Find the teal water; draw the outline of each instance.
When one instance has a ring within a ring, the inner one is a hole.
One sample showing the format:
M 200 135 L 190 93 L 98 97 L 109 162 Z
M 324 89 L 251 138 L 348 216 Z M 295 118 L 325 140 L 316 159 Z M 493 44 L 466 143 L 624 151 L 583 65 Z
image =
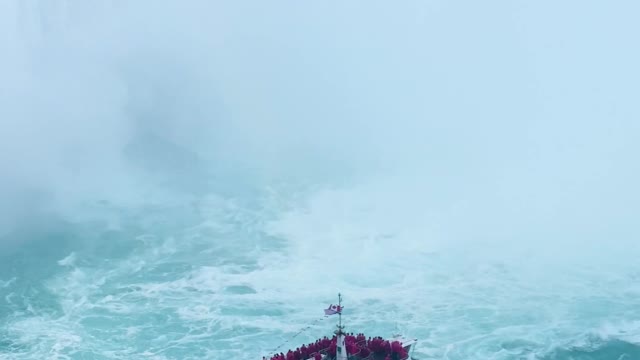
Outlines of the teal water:
M 321 319 L 323 306 L 333 302 L 339 290 L 345 295 L 345 322 L 350 330 L 388 336 L 397 332 L 420 339 L 415 356 L 425 359 L 636 359 L 640 354 L 637 298 L 640 292 L 637 282 L 640 266 L 605 251 L 588 263 L 566 256 L 535 259 L 543 253 L 520 253 L 503 247 L 500 257 L 472 248 L 427 246 L 424 240 L 402 232 L 406 224 L 390 213 L 385 224 L 376 217 L 387 214 L 358 196 L 357 187 L 309 191 L 292 195 L 291 191 L 258 193 L 249 198 L 202 197 L 169 206 L 124 211 L 101 204 L 85 209 L 85 220 L 45 221 L 6 236 L 15 244 L 2 250 L 0 357 L 10 359 L 258 359 L 288 340 L 294 347 L 330 333 L 336 319 Z M 310 328 L 291 339 L 297 332 L 311 324 Z M 86 219 L 93 212 L 95 220 Z

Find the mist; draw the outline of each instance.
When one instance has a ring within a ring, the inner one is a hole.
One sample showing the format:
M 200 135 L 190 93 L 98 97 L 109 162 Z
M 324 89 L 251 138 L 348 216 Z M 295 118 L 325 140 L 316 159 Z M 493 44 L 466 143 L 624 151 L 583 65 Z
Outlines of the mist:
M 640 206 L 638 95 L 640 51 L 633 45 L 639 30 L 633 15 L 640 9 L 633 1 L 516 4 L 508 1 L 473 2 L 371 1 L 301 3 L 292 1 L 258 2 L 159 1 L 149 2 L 99 1 L 3 1 L 0 10 L 0 130 L 0 225 L 3 231 L 38 217 L 62 216 L 77 204 L 104 203 L 132 206 L 164 201 L 163 194 L 197 197 L 216 192 L 230 196 L 282 182 L 311 183 L 324 188 L 368 186 L 381 197 L 368 197 L 369 205 L 437 227 L 442 242 L 509 244 L 591 244 L 595 246 L 633 243 L 640 233 L 635 222 Z
M 315 321 L 338 292 L 344 293 L 347 330 L 374 336 L 400 333 L 419 340 L 416 357 L 456 359 L 581 359 L 639 357 L 638 306 L 640 182 L 640 69 L 638 1 L 355 1 L 0 0 L 0 353 L 14 358 L 203 359 L 258 359 L 282 344 L 307 343 L 334 330 L 332 323 Z

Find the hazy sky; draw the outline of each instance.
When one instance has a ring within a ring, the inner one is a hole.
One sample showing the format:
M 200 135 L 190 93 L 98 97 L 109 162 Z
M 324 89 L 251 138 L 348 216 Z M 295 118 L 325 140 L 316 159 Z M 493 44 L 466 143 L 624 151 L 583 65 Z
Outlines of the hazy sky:
M 160 187 L 179 182 L 192 189 L 194 178 L 249 176 L 267 183 L 269 179 L 324 175 L 335 178 L 356 174 L 370 179 L 390 174 L 400 187 L 407 180 L 430 201 L 424 206 L 450 215 L 448 221 L 461 224 L 461 237 L 468 227 L 491 236 L 543 236 L 633 240 L 639 236 L 636 219 L 640 211 L 640 142 L 640 92 L 639 1 L 79 1 L 7 0 L 0 3 L 0 183 L 5 223 L 10 224 L 24 196 L 56 199 L 106 199 L 117 202 L 138 194 L 150 183 Z M 44 205 L 37 201 L 23 210 L 27 214 Z

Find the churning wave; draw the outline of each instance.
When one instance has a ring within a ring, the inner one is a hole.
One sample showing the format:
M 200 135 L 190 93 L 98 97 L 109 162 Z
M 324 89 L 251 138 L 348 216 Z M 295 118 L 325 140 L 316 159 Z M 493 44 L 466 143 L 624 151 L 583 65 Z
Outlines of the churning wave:
M 293 191 L 269 192 L 251 200 L 217 196 L 195 199 L 188 205 L 122 211 L 102 204 L 100 220 L 48 221 L 10 234 L 19 244 L 3 255 L 0 289 L 3 301 L 0 354 L 9 359 L 57 358 L 62 359 L 259 359 L 280 345 L 310 342 L 332 331 L 332 319 L 320 320 L 324 305 L 332 302 L 337 291 L 345 293 L 345 320 L 349 329 L 388 336 L 396 331 L 420 339 L 416 355 L 426 359 L 634 359 L 639 353 L 640 324 L 628 320 L 637 315 L 636 298 L 640 289 L 633 281 L 633 268 L 579 267 L 547 259 L 544 271 L 536 261 L 523 262 L 519 254 L 495 256 L 480 252 L 474 254 L 440 244 L 421 248 L 411 241 L 417 230 L 402 234 L 407 218 L 389 216 L 386 223 L 379 221 L 377 210 L 368 206 L 375 193 L 360 197 L 362 190 L 334 189 L 292 195 Z M 359 222 L 348 216 L 358 212 Z

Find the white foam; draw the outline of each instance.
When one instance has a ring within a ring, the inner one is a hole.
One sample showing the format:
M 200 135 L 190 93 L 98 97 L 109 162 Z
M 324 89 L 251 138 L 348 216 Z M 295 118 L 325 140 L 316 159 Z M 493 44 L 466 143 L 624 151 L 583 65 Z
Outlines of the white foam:
M 75 264 L 76 258 L 76 254 L 73 252 L 71 252 L 68 256 L 58 261 L 58 264 L 61 266 L 72 266 Z
M 21 337 L 15 329 L 26 328 L 22 320 L 41 319 L 31 324 L 46 333 L 46 321 L 55 321 L 60 332 L 83 338 L 82 342 L 58 343 L 55 336 L 41 340 L 29 337 L 18 341 L 38 343 L 28 355 L 41 354 L 44 348 L 55 343 L 62 357 L 74 348 L 103 348 L 105 355 L 116 340 L 129 346 L 127 356 L 174 357 L 167 352 L 206 347 L 211 358 L 242 355 L 258 358 L 305 328 L 288 346 L 296 346 L 332 332 L 334 318 L 317 321 L 328 304 L 336 302 L 335 293 L 343 292 L 345 303 L 344 319 L 350 331 L 387 336 L 396 331 L 419 339 L 418 353 L 438 358 L 461 359 L 495 359 L 530 358 L 568 344 L 574 344 L 600 330 L 600 336 L 636 341 L 635 325 L 616 321 L 617 315 L 632 312 L 638 287 L 628 278 L 639 270 L 632 264 L 607 267 L 611 259 L 585 264 L 574 261 L 563 262 L 559 257 L 528 257 L 516 248 L 483 249 L 478 245 L 456 241 L 446 242 L 419 204 L 426 199 L 410 194 L 401 199 L 390 195 L 389 181 L 360 187 L 311 191 L 300 202 L 274 206 L 264 213 L 216 198 L 200 203 L 201 215 L 176 233 L 138 235 L 135 249 L 126 257 L 105 263 L 70 260 L 82 258 L 75 252 L 60 261 L 61 272 L 48 282 L 48 288 L 56 297 L 63 314 L 43 321 L 35 308 L 26 318 L 18 316 L 10 323 L 12 338 Z M 111 340 L 91 340 L 116 323 L 124 326 L 114 329 Z M 254 291 L 229 291 L 243 286 Z M 262 241 L 279 242 L 266 247 Z M 162 216 L 171 218 L 170 210 Z

